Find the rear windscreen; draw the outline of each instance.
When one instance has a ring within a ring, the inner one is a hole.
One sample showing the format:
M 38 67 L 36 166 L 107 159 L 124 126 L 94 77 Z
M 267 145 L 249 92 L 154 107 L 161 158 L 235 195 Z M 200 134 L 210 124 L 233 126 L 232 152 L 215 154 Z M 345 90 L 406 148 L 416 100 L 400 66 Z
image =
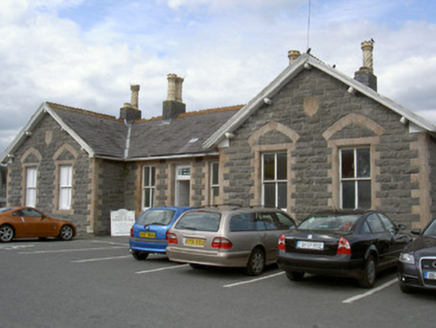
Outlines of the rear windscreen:
M 217 213 L 207 212 L 186 212 L 180 219 L 177 223 L 175 227 L 176 229 L 183 230 L 204 231 L 215 232 L 219 230 L 221 214 Z
M 350 231 L 356 221 L 361 215 L 349 214 L 351 215 L 316 215 L 308 218 L 301 223 L 298 227 L 298 229 L 311 230 L 331 230 Z
M 175 213 L 175 211 L 173 210 L 161 209 L 153 209 L 143 212 L 136 220 L 136 224 L 143 225 L 169 225 Z

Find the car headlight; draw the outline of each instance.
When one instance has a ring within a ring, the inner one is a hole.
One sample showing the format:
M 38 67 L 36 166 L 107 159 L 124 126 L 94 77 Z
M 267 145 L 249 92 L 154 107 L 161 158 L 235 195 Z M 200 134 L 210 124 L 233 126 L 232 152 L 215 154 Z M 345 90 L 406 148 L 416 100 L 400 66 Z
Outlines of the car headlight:
M 401 262 L 410 264 L 414 264 L 415 261 L 414 256 L 412 253 L 401 253 L 399 259 Z

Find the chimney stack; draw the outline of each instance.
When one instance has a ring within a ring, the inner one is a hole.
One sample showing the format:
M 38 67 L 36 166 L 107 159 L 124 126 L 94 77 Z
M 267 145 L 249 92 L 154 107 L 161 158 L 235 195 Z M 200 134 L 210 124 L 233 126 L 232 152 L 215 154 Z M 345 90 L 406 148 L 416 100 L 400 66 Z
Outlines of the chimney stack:
M 358 70 L 360 71 L 355 72 L 355 76 L 354 79 L 366 85 L 376 91 L 377 91 L 377 78 L 374 74 L 373 63 L 373 54 L 374 42 L 372 39 L 369 41 L 364 41 L 361 43 L 361 47 L 363 54 L 363 66 Z
M 124 103 L 124 105 L 120 110 L 120 118 L 123 119 L 128 122 L 131 122 L 135 120 L 140 119 L 142 118 L 141 112 L 138 108 L 138 98 L 140 86 L 138 85 L 131 85 L 131 103 Z
M 289 51 L 288 52 L 289 64 L 292 64 L 300 55 L 300 51 L 296 50 L 291 50 Z
M 163 120 L 171 120 L 176 119 L 178 115 L 186 112 L 186 105 L 182 101 L 182 86 L 184 79 L 179 77 L 175 74 L 168 74 L 167 79 L 168 81 L 167 100 L 163 102 Z

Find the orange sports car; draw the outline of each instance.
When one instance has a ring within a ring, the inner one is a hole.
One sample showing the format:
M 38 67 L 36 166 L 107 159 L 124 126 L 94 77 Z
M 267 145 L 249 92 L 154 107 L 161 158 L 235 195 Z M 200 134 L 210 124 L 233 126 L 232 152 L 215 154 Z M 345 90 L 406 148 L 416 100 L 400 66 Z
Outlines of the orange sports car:
M 76 227 L 69 221 L 60 219 L 52 218 L 46 215 L 42 212 L 32 207 L 6 207 L 4 208 L 0 208 L 0 242 L 8 242 L 15 238 L 29 238 L 40 237 L 38 238 L 54 237 L 63 240 L 70 240 L 76 235 Z

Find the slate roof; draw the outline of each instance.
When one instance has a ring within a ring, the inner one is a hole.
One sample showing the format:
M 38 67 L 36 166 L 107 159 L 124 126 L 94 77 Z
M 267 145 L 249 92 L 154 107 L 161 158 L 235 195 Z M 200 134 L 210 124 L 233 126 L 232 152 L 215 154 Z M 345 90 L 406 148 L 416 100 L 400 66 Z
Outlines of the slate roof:
M 130 144 L 128 155 L 129 159 L 166 156 L 176 155 L 208 153 L 215 152 L 215 149 L 211 149 L 205 150 L 202 145 L 211 135 L 215 131 L 232 117 L 243 106 L 241 105 L 190 113 L 182 114 L 176 119 L 170 122 L 166 122 L 161 119 L 144 121 L 137 121 L 132 125 Z
M 127 125 L 122 121 L 113 116 L 105 115 L 83 110 L 52 103 L 47 104 L 55 111 L 65 124 L 69 126 L 94 151 L 94 155 L 98 157 L 103 157 L 124 158 L 124 148 L 125 150 L 128 129 Z
M 4 163 L 33 131 L 45 115 L 51 115 L 67 133 L 71 135 L 91 157 L 95 157 L 126 161 L 155 158 L 197 156 L 217 152 L 212 148 L 205 150 L 202 145 L 217 129 L 231 118 L 244 105 L 218 108 L 180 114 L 177 119 L 171 121 L 165 121 L 160 117 L 147 120 L 143 119 L 134 121 L 130 126 L 123 120 L 116 117 L 53 103 L 47 102 L 41 105 L 30 120 L 0 157 L 0 162 Z

